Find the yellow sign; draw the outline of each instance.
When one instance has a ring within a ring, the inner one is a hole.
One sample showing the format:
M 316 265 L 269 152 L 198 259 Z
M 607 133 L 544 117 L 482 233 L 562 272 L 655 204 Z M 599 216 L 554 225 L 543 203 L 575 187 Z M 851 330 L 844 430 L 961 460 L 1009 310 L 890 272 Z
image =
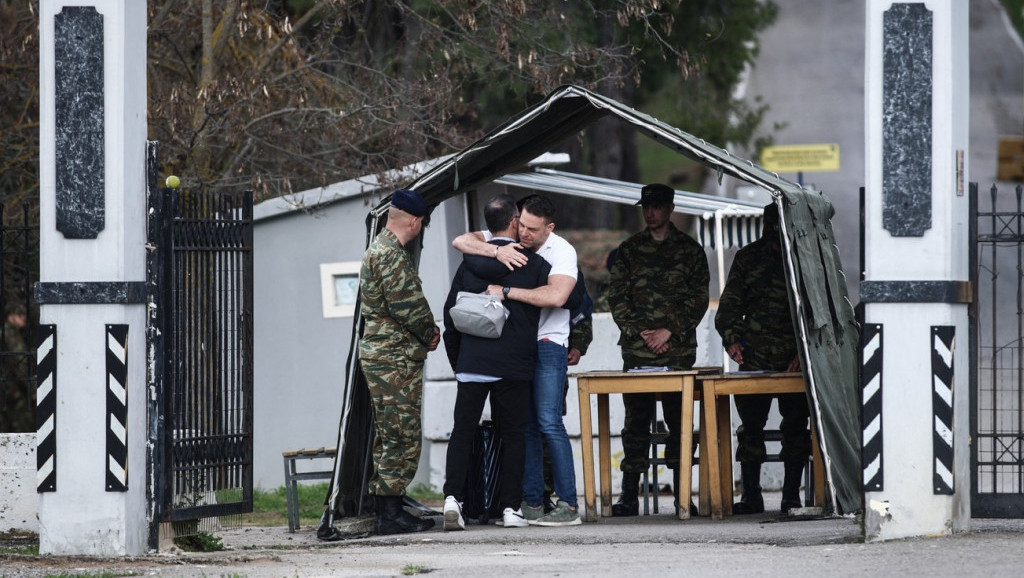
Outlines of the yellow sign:
M 829 144 L 791 145 L 765 147 L 761 154 L 761 165 L 767 170 L 777 173 L 810 172 L 819 172 L 838 171 L 840 166 L 839 157 L 839 145 L 834 142 Z

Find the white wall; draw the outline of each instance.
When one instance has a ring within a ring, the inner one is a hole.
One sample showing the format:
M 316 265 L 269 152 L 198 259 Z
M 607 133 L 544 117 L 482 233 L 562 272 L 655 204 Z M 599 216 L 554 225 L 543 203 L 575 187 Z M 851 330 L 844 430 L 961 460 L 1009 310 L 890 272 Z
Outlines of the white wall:
M 0 491 L 0 533 L 12 531 L 39 532 L 38 510 L 38 495 L 36 491 L 36 435 L 32 433 L 0 434 Z

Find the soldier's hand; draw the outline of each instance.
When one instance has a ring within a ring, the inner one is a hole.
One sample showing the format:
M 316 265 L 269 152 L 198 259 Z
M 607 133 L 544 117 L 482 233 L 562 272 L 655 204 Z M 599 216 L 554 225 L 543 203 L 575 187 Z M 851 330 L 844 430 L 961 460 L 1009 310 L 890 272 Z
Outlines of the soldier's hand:
M 505 245 L 498 248 L 495 254 L 495 258 L 510 270 L 514 270 L 514 268 L 524 266 L 528 261 L 528 257 L 524 254 L 516 250 L 524 247 L 518 242 Z
M 435 325 L 432 338 L 428 345 L 428 351 L 432 351 L 436 350 L 439 344 L 440 340 L 440 332 L 439 327 Z
M 572 366 L 576 365 L 580 362 L 581 354 L 579 350 L 574 348 L 570 348 L 568 354 L 568 361 L 567 365 Z
M 743 364 L 743 358 L 742 354 L 744 347 L 739 343 L 733 343 L 727 350 L 728 355 L 732 360 L 741 365 Z
M 655 329 L 642 330 L 641 335 L 647 348 L 654 353 L 658 355 L 665 353 L 668 349 L 668 342 L 672 334 L 671 332 L 663 328 Z
M 787 372 L 796 372 L 801 371 L 801 365 L 799 355 L 796 355 L 787 368 Z

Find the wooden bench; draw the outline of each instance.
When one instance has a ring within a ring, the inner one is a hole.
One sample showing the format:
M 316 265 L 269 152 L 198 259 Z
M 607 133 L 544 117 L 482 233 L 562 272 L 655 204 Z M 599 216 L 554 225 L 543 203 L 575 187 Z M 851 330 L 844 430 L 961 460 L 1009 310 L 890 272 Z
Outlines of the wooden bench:
M 297 471 L 297 460 L 331 459 L 332 466 L 337 452 L 335 448 L 320 447 L 315 449 L 309 448 L 282 452 L 284 463 L 287 516 L 289 532 L 294 532 L 299 526 L 299 514 L 297 482 L 307 480 L 331 479 L 333 475 L 333 467 L 325 470 L 307 471 Z

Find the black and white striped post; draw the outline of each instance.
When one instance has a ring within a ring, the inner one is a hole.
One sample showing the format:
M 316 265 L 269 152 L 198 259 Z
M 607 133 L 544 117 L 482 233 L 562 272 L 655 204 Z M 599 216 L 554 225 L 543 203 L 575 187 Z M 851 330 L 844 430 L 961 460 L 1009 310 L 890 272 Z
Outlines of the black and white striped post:
M 135 0 L 42 0 L 40 7 L 40 280 L 35 289 L 43 329 L 38 351 L 39 373 L 37 453 L 41 553 L 63 555 L 138 555 L 149 550 L 146 499 L 146 383 L 145 352 L 146 292 L 146 3 Z
M 867 540 L 883 540 L 960 531 L 969 526 L 970 477 L 967 427 L 969 420 L 966 347 L 956 348 L 957 335 L 966 339 L 970 296 L 967 147 L 968 143 L 968 0 L 924 1 L 868 0 L 866 12 L 866 177 L 864 213 L 864 274 L 859 293 L 865 308 L 862 345 L 864 529 Z

